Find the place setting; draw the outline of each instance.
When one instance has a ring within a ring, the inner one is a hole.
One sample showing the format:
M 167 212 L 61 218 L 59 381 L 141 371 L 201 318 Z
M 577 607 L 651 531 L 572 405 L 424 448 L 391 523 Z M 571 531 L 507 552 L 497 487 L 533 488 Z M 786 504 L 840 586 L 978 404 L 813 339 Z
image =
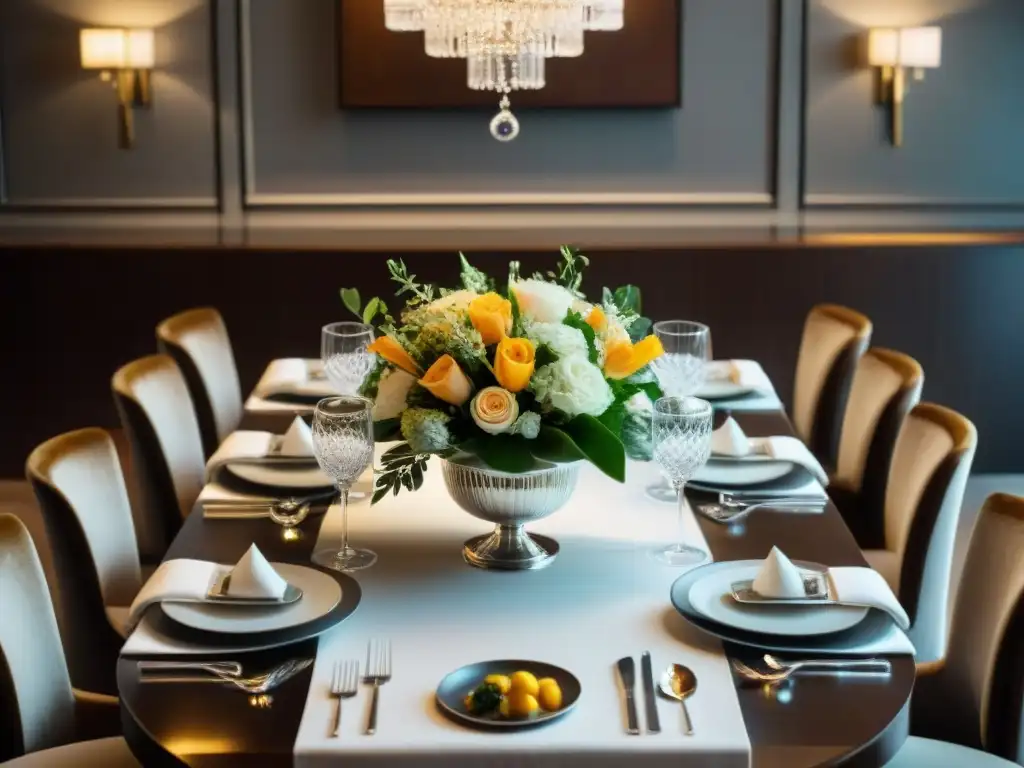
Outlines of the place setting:
M 726 408 L 738 411 L 761 411 L 781 408 L 781 402 L 769 378 L 761 365 L 755 360 L 737 359 L 733 360 L 708 360 L 704 370 L 704 381 L 694 394 L 703 399 L 713 402 L 716 408 Z

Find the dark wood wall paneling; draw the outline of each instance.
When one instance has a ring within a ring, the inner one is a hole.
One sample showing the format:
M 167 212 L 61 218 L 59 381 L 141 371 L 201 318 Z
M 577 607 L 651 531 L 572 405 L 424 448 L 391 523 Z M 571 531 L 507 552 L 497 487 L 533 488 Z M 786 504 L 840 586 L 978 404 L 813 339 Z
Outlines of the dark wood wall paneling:
M 976 471 L 1024 471 L 1018 436 L 1024 431 L 1024 410 L 1016 406 L 1024 379 L 1024 305 L 1018 293 L 1024 282 L 1024 244 L 979 246 L 820 247 L 783 245 L 756 247 L 594 252 L 585 287 L 591 292 L 632 281 L 643 289 L 646 313 L 656 318 L 681 317 L 703 320 L 712 326 L 716 356 L 758 358 L 788 401 L 802 323 L 808 308 L 820 301 L 841 302 L 866 312 L 875 322 L 875 344 L 900 349 L 918 358 L 926 372 L 924 397 L 959 409 L 977 424 L 980 435 Z M 244 389 L 250 389 L 271 357 L 318 355 L 318 327 L 346 316 L 337 294 L 338 286 L 357 285 L 365 296 L 391 296 L 382 253 L 230 249 L 10 248 L 0 251 L 5 277 L 0 283 L 5 321 L 1 336 L 3 360 L 16 362 L 2 376 L 4 401 L 13 407 L 0 448 L 0 476 L 20 476 L 26 455 L 36 443 L 62 431 L 88 425 L 116 426 L 117 420 L 109 392 L 109 377 L 119 365 L 155 350 L 154 327 L 163 318 L 188 306 L 215 305 L 223 312 L 232 338 Z M 411 270 L 423 279 L 450 282 L 457 280 L 457 258 L 452 253 L 402 253 Z M 473 262 L 499 275 L 510 258 L 520 258 L 525 274 L 548 266 L 556 253 L 470 253 Z

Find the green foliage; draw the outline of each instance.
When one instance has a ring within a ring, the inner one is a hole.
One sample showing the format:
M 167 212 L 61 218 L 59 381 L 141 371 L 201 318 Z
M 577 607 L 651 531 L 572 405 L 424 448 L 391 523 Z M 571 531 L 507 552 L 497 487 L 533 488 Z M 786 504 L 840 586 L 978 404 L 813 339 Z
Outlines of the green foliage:
M 563 429 L 588 459 L 599 469 L 612 478 L 620 482 L 625 481 L 625 452 L 621 440 L 596 418 L 586 414 L 579 414 L 566 424 Z
M 649 334 L 653 323 L 651 319 L 646 317 L 637 317 L 630 325 L 628 331 L 631 341 L 634 343 L 638 342 Z
M 371 400 L 375 400 L 377 395 L 380 381 L 383 374 L 388 368 L 388 364 L 381 358 L 377 358 L 374 367 L 367 376 L 359 387 L 358 394 Z
M 500 435 L 472 437 L 460 446 L 461 450 L 475 455 L 491 468 L 502 472 L 521 473 L 537 468 L 537 462 L 530 448 L 531 441 L 517 435 L 500 434 Z
M 594 330 L 585 320 L 580 313 L 570 310 L 567 314 L 563 324 L 579 329 L 582 333 L 587 343 L 588 351 L 588 359 L 592 364 L 598 365 L 599 355 L 596 342 L 596 335 Z
M 587 459 L 586 455 L 564 430 L 545 425 L 541 427 L 539 435 L 531 444 L 531 450 L 537 458 L 554 463 L 564 463 Z
M 512 320 L 511 335 L 514 339 L 524 336 L 524 328 L 520 309 L 517 298 L 514 292 L 510 287 L 508 291 L 508 297 L 511 307 Z
M 480 294 L 484 294 L 494 290 L 495 286 L 495 281 L 485 273 L 470 264 L 463 253 L 459 252 L 461 267 L 461 280 L 464 288 L 468 290 L 474 291 Z
M 625 285 L 614 290 L 613 297 L 613 302 L 620 312 L 636 315 L 642 314 L 641 303 L 641 293 L 638 287 L 631 285 Z
M 361 304 L 361 300 L 359 292 L 357 288 L 340 288 L 340 295 L 343 305 L 351 312 L 358 317 L 361 317 L 360 310 Z
M 374 438 L 375 442 L 391 442 L 397 440 L 401 440 L 401 421 L 400 417 L 394 417 L 373 422 Z
M 499 708 L 503 697 L 497 684 L 490 683 L 481 683 L 469 696 L 469 707 L 470 712 L 476 715 L 485 715 L 495 713 Z
M 418 490 L 423 484 L 423 474 L 426 469 L 429 454 L 415 454 L 406 442 L 386 451 L 381 457 L 382 469 L 376 477 L 374 491 L 371 503 L 375 504 L 390 492 L 396 496 L 402 487 L 410 491 Z
M 547 344 L 541 344 L 536 347 L 535 354 L 535 368 L 538 369 L 556 361 L 557 357 Z
M 383 300 L 378 297 L 373 297 L 367 304 L 362 313 L 362 319 L 365 324 L 370 325 L 378 313 L 386 317 L 388 311 L 387 306 Z
M 589 259 L 581 253 L 577 249 L 567 245 L 562 245 L 560 251 L 563 261 L 555 278 L 555 282 L 563 286 L 575 294 L 582 295 L 580 289 L 583 278 L 583 269 L 589 265 Z
M 428 303 L 434 300 L 434 287 L 430 285 L 416 282 L 416 274 L 409 275 L 407 267 L 401 259 L 397 260 L 389 259 L 387 265 L 391 279 L 400 286 L 396 293 L 396 297 L 406 293 L 412 293 L 411 304 L 419 302 Z

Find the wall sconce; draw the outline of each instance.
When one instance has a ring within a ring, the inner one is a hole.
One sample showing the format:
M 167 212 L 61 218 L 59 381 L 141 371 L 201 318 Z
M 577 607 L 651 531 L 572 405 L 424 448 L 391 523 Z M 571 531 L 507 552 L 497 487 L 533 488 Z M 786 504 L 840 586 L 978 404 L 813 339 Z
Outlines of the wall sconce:
M 938 68 L 941 63 L 941 27 L 919 27 L 898 29 L 870 29 L 868 44 L 868 64 L 879 69 L 878 102 L 889 104 L 891 113 L 891 139 L 894 146 L 899 147 L 903 142 L 903 105 L 907 89 L 906 70 L 911 68 L 915 80 L 923 80 L 925 68 Z
M 85 69 L 101 69 L 101 79 L 112 82 L 117 95 L 119 120 L 119 147 L 126 149 L 133 148 L 135 137 L 133 111 L 134 107 L 149 107 L 151 103 L 151 72 L 155 61 L 154 34 L 152 29 L 83 29 L 80 33 L 81 66 Z

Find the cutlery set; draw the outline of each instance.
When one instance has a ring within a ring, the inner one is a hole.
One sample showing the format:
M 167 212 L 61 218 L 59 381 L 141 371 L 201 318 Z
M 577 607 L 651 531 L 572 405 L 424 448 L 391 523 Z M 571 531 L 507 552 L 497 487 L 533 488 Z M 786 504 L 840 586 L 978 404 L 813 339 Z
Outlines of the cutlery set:
M 746 682 L 757 684 L 779 685 L 797 674 L 832 674 L 842 676 L 855 676 L 859 678 L 888 678 L 891 674 L 891 662 L 883 658 L 861 659 L 809 659 L 785 662 L 770 654 L 766 654 L 762 657 L 768 670 L 757 670 L 738 660 L 731 661 L 734 671 Z
M 334 663 L 330 688 L 330 695 L 337 700 L 331 737 L 339 737 L 342 711 L 342 700 L 357 696 L 359 682 L 372 687 L 372 698 L 366 727 L 364 731 L 366 735 L 376 734 L 379 696 L 380 687 L 391 680 L 392 654 L 390 640 L 370 640 L 367 647 L 367 656 L 364 674 L 360 677 L 360 665 L 358 660 L 348 660 Z
M 784 511 L 791 510 L 807 510 L 820 511 L 826 505 L 826 499 L 813 496 L 767 496 L 741 495 L 726 493 L 719 493 L 717 502 L 696 504 L 695 508 L 697 512 L 716 522 L 731 523 L 741 520 L 754 511 L 769 509 Z
M 659 684 L 656 689 L 650 652 L 645 651 L 641 658 L 641 672 L 643 680 L 645 712 L 648 733 L 654 734 L 662 732 L 657 707 L 656 690 L 667 698 L 681 702 L 684 718 L 684 735 L 693 735 L 693 728 L 685 700 L 696 691 L 696 678 L 692 671 L 682 665 L 675 664 L 668 667 L 662 675 Z M 626 707 L 626 732 L 630 735 L 640 735 L 639 720 L 635 696 L 635 666 L 633 657 L 624 657 L 616 663 L 624 694 Z
M 293 659 L 284 662 L 261 674 L 243 677 L 241 664 L 237 662 L 197 662 L 141 661 L 137 663 L 142 683 L 208 683 L 232 685 L 247 694 L 262 694 L 270 691 L 307 668 L 313 663 L 313 659 Z

